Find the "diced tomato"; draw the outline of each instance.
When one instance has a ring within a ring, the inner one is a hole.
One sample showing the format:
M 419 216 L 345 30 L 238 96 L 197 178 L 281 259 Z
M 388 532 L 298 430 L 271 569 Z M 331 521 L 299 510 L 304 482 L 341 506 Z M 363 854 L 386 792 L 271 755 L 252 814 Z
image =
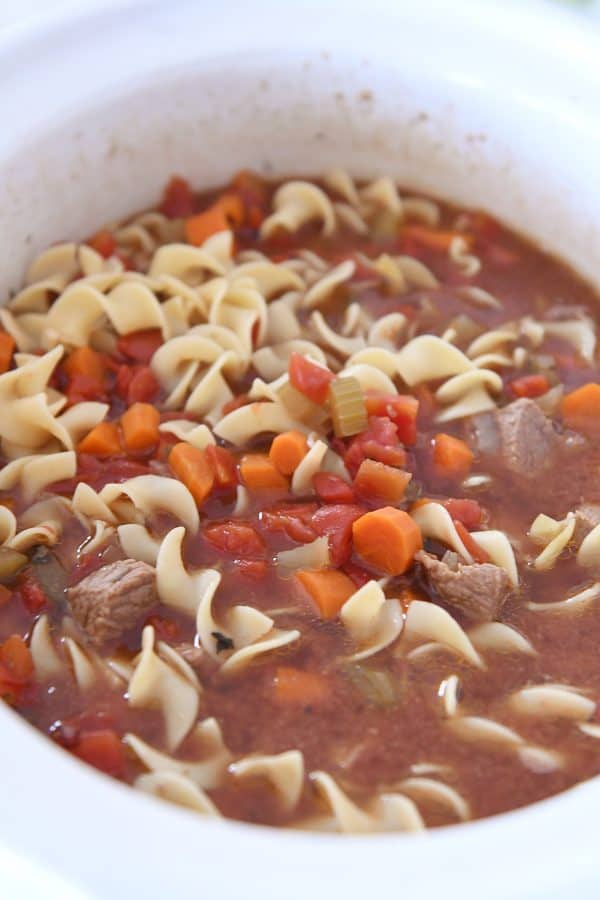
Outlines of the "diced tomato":
M 104 381 L 88 375 L 82 374 L 75 374 L 70 378 L 66 392 L 70 406 L 84 401 L 93 400 L 106 401 L 108 398 L 105 386 Z
M 250 403 L 250 400 L 246 394 L 240 394 L 229 401 L 223 405 L 221 412 L 223 416 L 224 416 Z
M 517 253 L 497 243 L 489 243 L 485 250 L 485 258 L 494 265 L 503 268 L 508 268 L 514 265 L 519 261 L 519 257 Z
M 159 383 L 151 369 L 146 366 L 142 366 L 135 371 L 127 389 L 127 401 L 128 405 L 138 402 L 151 402 L 155 400 L 160 391 L 160 387 Z
M 467 529 L 472 530 L 477 528 L 481 525 L 483 512 L 478 502 L 471 499 L 464 499 L 450 498 L 443 503 L 453 520 L 457 520 L 463 524 Z
M 48 597 L 42 588 L 34 578 L 29 573 L 25 573 L 20 580 L 19 585 L 19 589 L 23 602 L 27 609 L 32 614 L 36 614 L 48 606 Z
M 163 341 L 162 335 L 160 329 L 145 329 L 121 336 L 118 341 L 117 348 L 120 353 L 132 360 L 139 363 L 148 364 L 150 360 L 158 348 L 162 345 Z
M 34 671 L 33 661 L 30 650 L 21 636 L 17 634 L 13 634 L 4 641 L 0 646 L 0 664 L 4 670 L 4 680 L 11 680 L 19 684 L 25 684 L 32 678 Z
M 102 229 L 86 241 L 87 245 L 91 247 L 103 257 L 106 259 L 110 258 L 115 252 L 117 248 L 117 241 L 110 231 Z
M 232 453 L 224 448 L 213 445 L 209 445 L 205 450 L 205 454 L 214 470 L 216 485 L 221 488 L 230 489 L 236 486 L 239 482 L 236 461 Z
M 345 466 L 354 478 L 362 462 L 366 457 L 392 466 L 404 466 L 406 462 L 406 453 L 399 443 L 397 427 L 388 417 L 371 416 L 366 430 L 352 439 L 344 457 Z
M 291 539 L 299 543 L 309 543 L 318 536 L 312 525 L 312 518 L 318 507 L 316 503 L 299 503 L 293 505 L 276 507 L 264 511 L 261 515 L 261 523 L 268 532 L 283 532 Z
M 111 730 L 105 729 L 81 734 L 71 749 L 75 756 L 105 773 L 118 778 L 123 776 L 125 769 L 125 751 L 123 743 L 117 733 Z
M 156 634 L 157 639 L 167 642 L 172 642 L 178 639 L 180 631 L 179 626 L 173 620 L 157 615 L 151 615 L 147 620 L 145 624 L 153 627 Z
M 374 577 L 373 575 L 359 565 L 350 560 L 343 565 L 343 570 L 354 582 L 357 587 L 361 587 Z
M 331 562 L 336 568 L 349 561 L 352 551 L 352 525 L 354 521 L 362 516 L 367 510 L 363 506 L 344 504 L 336 504 L 322 507 L 314 514 L 312 521 L 313 526 L 318 535 L 328 537 Z
M 327 400 L 329 385 L 334 378 L 333 373 L 328 369 L 294 351 L 290 356 L 288 371 L 291 384 L 312 401 L 320 405 Z
M 250 524 L 230 521 L 218 524 L 210 525 L 203 530 L 203 536 L 215 547 L 222 551 L 241 558 L 254 557 L 263 557 L 265 550 L 265 545 L 262 538 Z
M 368 416 L 387 417 L 396 425 L 398 438 L 403 444 L 411 446 L 416 442 L 417 431 L 416 424 L 419 405 L 417 398 L 411 395 L 392 395 L 380 394 L 369 392 L 365 398 Z
M 319 472 L 314 475 L 312 480 L 314 488 L 320 500 L 325 503 L 330 504 L 355 503 L 355 495 L 351 486 L 339 476 L 328 472 Z
M 160 209 L 163 213 L 170 218 L 181 218 L 186 217 L 194 213 L 195 209 L 194 197 L 187 181 L 179 176 L 173 176 L 168 183 L 164 191 Z
M 508 386 L 513 394 L 519 398 L 535 398 L 547 393 L 550 388 L 550 383 L 545 375 L 533 374 L 518 378 L 510 382 Z
M 249 560 L 244 559 L 236 561 L 236 566 L 239 572 L 243 577 L 253 581 L 260 581 L 264 579 L 268 570 L 268 566 L 266 560 Z
M 454 524 L 457 532 L 465 547 L 471 555 L 476 563 L 489 563 L 491 560 L 488 554 L 476 541 L 462 523 L 458 520 L 454 520 Z

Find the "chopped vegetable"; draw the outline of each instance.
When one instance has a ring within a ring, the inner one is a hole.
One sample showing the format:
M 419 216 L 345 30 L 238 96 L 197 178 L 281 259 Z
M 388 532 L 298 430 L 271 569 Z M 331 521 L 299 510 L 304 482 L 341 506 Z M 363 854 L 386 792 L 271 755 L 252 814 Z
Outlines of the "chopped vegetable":
M 321 673 L 305 671 L 288 666 L 278 666 L 273 682 L 275 699 L 279 702 L 287 705 L 320 706 L 331 698 L 331 682 L 329 678 Z
M 87 346 L 75 348 L 68 356 L 64 362 L 63 369 L 66 375 L 71 379 L 77 376 L 84 376 L 94 380 L 103 385 L 106 368 L 102 355 Z
M 180 442 L 175 445 L 170 452 L 168 462 L 175 475 L 189 490 L 198 506 L 202 506 L 212 491 L 215 477 L 214 470 L 206 453 L 184 442 Z
M 457 520 L 463 524 L 467 529 L 473 529 L 477 528 L 481 525 L 483 512 L 478 502 L 470 499 L 464 499 L 450 498 L 444 502 L 444 506 L 447 510 L 453 520 Z
M 299 503 L 288 506 L 281 506 L 263 511 L 260 516 L 263 527 L 270 532 L 282 532 L 295 541 L 301 543 L 311 542 L 318 535 L 312 524 L 312 518 L 317 509 L 317 503 Z
M 305 435 L 301 432 L 293 430 L 277 435 L 273 440 L 269 452 L 269 458 L 279 472 L 285 475 L 292 475 L 295 470 L 305 457 L 308 451 L 308 443 Z
M 471 555 L 476 563 L 489 563 L 491 559 L 488 553 L 476 542 L 462 522 L 458 520 L 454 520 L 454 524 L 458 535 L 462 541 L 466 549 Z
M 267 490 L 287 490 L 288 486 L 287 478 L 277 469 L 267 454 L 255 453 L 244 455 L 240 462 L 240 474 L 243 482 L 250 491 Z
M 411 395 L 392 395 L 369 392 L 365 396 L 366 407 L 369 416 L 387 417 L 396 425 L 398 440 L 409 446 L 415 445 L 417 433 L 416 425 L 419 406 L 419 401 Z
M 28 557 L 24 554 L 7 547 L 2 547 L 0 550 L 0 582 L 10 581 L 28 562 Z
M 314 475 L 312 480 L 313 486 L 320 500 L 327 504 L 351 504 L 355 502 L 355 495 L 351 486 L 339 476 L 329 472 L 319 472 Z
M 329 385 L 329 401 L 334 433 L 338 437 L 349 437 L 363 432 L 368 425 L 367 410 L 363 393 L 361 386 L 357 379 L 352 376 L 335 378 Z
M 241 522 L 232 521 L 218 524 L 210 525 L 203 530 L 203 537 L 220 550 L 239 557 L 263 557 L 265 552 L 265 545 L 263 539 L 251 525 Z
M 397 704 L 399 699 L 396 681 L 389 672 L 373 669 L 360 665 L 350 665 L 344 670 L 355 687 L 368 702 L 380 708 L 389 708 Z
M 440 433 L 435 436 L 434 440 L 433 459 L 435 467 L 439 475 L 448 478 L 464 478 L 470 471 L 474 458 L 474 454 L 466 443 L 460 439 L 444 433 Z
M 4 331 L 0 331 L 0 374 L 4 373 L 10 368 L 14 351 L 16 346 L 14 338 L 11 335 Z
M 187 242 L 195 246 L 200 246 L 210 237 L 214 234 L 234 227 L 238 227 L 242 224 L 244 217 L 244 210 L 242 202 L 239 196 L 232 194 L 225 194 L 210 207 L 204 211 L 186 219 L 185 226 L 185 234 Z
M 401 234 L 402 238 L 408 238 L 429 249 L 435 251 L 447 253 L 449 250 L 453 240 L 458 237 L 467 242 L 469 246 L 472 242 L 472 236 L 458 231 L 447 231 L 431 229 L 425 226 L 419 225 L 405 225 L 402 229 Z
M 148 364 L 156 351 L 163 343 L 162 332 L 157 328 L 155 329 L 148 329 L 132 332 L 126 335 L 122 335 L 117 342 L 117 348 L 118 352 L 136 362 L 144 364 Z
M 344 604 L 356 590 L 354 583 L 349 577 L 342 572 L 334 569 L 323 569 L 321 570 L 312 570 L 298 571 L 295 576 L 314 602 L 318 609 L 322 618 L 327 619 L 335 618 Z
M 173 218 L 179 218 L 190 216 L 194 211 L 194 198 L 188 182 L 184 179 L 178 176 L 173 176 L 168 183 L 164 192 L 161 205 L 161 210 L 166 217 Z
M 238 483 L 238 475 L 236 461 L 232 453 L 226 449 L 215 445 L 210 445 L 205 448 L 205 454 L 213 468 L 215 477 L 215 483 L 219 488 L 228 489 L 234 488 Z
M 96 426 L 81 440 L 77 446 L 78 452 L 90 454 L 96 456 L 111 456 L 120 454 L 122 451 L 118 425 L 114 422 L 101 422 Z
M 33 675 L 34 669 L 31 653 L 24 640 L 19 635 L 15 634 L 5 640 L 0 647 L 0 665 L 6 670 L 7 676 L 17 682 L 24 683 L 28 681 Z
M 532 374 L 515 379 L 509 383 L 508 387 L 515 396 L 519 398 L 536 398 L 541 396 L 548 392 L 551 386 L 547 376 L 537 374 Z
M 358 505 L 340 504 L 322 506 L 312 517 L 312 526 L 317 533 L 328 537 L 332 565 L 341 566 L 349 560 L 352 550 L 352 524 L 366 512 L 365 507 Z
M 368 426 L 366 430 L 352 439 L 344 456 L 344 463 L 350 474 L 354 477 L 358 470 L 362 461 L 367 458 L 373 459 L 391 466 L 403 466 L 406 462 L 406 453 L 399 442 L 397 426 L 387 417 L 381 417 L 371 416 L 368 421 Z
M 389 504 L 397 504 L 403 499 L 406 487 L 413 476 L 404 471 L 370 459 L 365 459 L 361 464 L 354 481 L 354 487 L 357 495 L 370 502 L 384 501 Z
M 121 424 L 125 448 L 129 451 L 148 451 L 158 444 L 160 437 L 159 429 L 160 419 L 160 413 L 156 408 L 147 403 L 136 402 L 122 415 Z
M 422 548 L 422 538 L 420 530 L 414 521 L 406 512 L 389 506 L 365 514 L 354 522 L 352 528 L 354 547 L 358 555 L 369 565 L 390 575 L 401 575 L 412 565 L 415 554 Z
M 120 777 L 124 774 L 125 764 L 125 748 L 117 733 L 109 729 L 98 729 L 81 735 L 71 749 L 72 753 L 80 759 L 108 775 L 115 777 Z
M 140 366 L 135 369 L 127 367 L 120 367 L 117 379 L 117 392 L 126 399 L 127 404 L 131 405 L 136 402 L 151 402 L 156 398 L 160 390 L 160 386 L 152 370 L 147 366 Z M 119 391 L 119 375 L 124 368 L 127 371 L 124 373 L 123 384 Z
M 333 374 L 329 369 L 294 351 L 290 357 L 288 369 L 289 378 L 292 386 L 314 403 L 320 405 L 324 404 L 327 399 L 330 385 L 334 378 Z
M 589 435 L 597 435 L 600 431 L 600 384 L 590 382 L 563 397 L 560 408 L 565 423 L 570 427 Z
M 86 244 L 100 254 L 103 258 L 108 259 L 114 254 L 117 249 L 117 241 L 111 232 L 103 228 L 86 241 Z

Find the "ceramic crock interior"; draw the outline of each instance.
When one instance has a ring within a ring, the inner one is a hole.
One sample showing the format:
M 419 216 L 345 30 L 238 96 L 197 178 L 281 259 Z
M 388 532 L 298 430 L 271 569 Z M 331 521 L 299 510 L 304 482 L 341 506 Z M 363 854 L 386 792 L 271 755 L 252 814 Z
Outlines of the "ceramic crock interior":
M 200 7 L 175 3 L 182 16 L 152 7 L 151 30 L 140 20 L 96 21 L 93 41 L 79 24 L 54 31 L 51 49 L 37 37 L 24 58 L 12 47 L 3 64 L 18 63 L 0 86 L 0 94 L 15 124 L 0 145 L 0 248 L 0 298 L 18 287 L 26 264 L 36 251 L 57 240 L 82 237 L 108 221 L 152 204 L 170 173 L 183 173 L 198 187 L 220 182 L 242 166 L 273 174 L 316 173 L 336 164 L 359 176 L 389 173 L 407 187 L 491 211 L 566 259 L 588 277 L 600 282 L 600 170 L 596 164 L 600 135 L 587 102 L 599 83 L 588 80 L 581 96 L 564 88 L 561 71 L 547 61 L 529 69 L 523 48 L 516 50 L 509 68 L 490 35 L 494 22 L 473 24 L 486 35 L 478 45 L 466 29 L 463 3 L 452 18 L 446 7 L 444 32 L 431 31 L 437 2 L 416 18 L 382 3 L 378 33 L 361 29 L 360 11 L 351 3 L 342 36 L 325 15 L 319 41 L 305 24 L 283 28 L 273 10 L 277 40 L 246 41 L 255 51 L 247 53 L 225 27 L 201 18 Z M 132 828 L 144 828 L 134 816 L 134 802 L 103 779 L 48 750 L 9 713 L 0 709 L 5 746 L 11 742 L 62 780 L 73 770 L 73 785 L 97 795 L 99 816 L 108 822 L 118 809 Z M 135 812 L 178 833 L 185 820 L 143 799 Z M 237 842 L 260 852 L 260 838 L 232 825 Z M 98 865 L 93 872 L 105 885 L 121 883 Z M 538 63 L 548 51 L 541 38 L 533 54 Z M 466 826 L 480 835 L 484 848 L 487 825 Z M 44 102 L 35 107 L 36 90 L 44 83 Z M 76 811 L 74 786 L 64 809 Z M 316 871 L 326 872 L 324 857 L 314 857 Z M 571 49 L 582 66 L 590 64 L 577 47 Z M 76 874 L 90 872 L 83 853 Z M 509 895 L 490 884 L 488 897 Z M 61 856 L 48 850 L 47 859 L 56 866 Z M 257 22 L 248 17 L 246 35 L 252 34 Z M 199 52 L 199 34 L 194 26 L 211 52 Z M 43 840 L 37 838 L 36 853 L 45 854 Z M 27 797 L 26 775 L 17 777 Z M 24 63 L 30 64 L 30 78 L 23 79 Z

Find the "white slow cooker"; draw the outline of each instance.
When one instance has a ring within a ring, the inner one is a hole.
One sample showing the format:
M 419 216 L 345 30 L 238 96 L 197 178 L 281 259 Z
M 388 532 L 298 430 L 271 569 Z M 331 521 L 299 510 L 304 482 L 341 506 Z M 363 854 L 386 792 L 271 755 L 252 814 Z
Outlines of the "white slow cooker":
M 80 3 L 61 13 L 40 2 L 38 15 L 0 33 L 0 298 L 19 285 L 26 264 L 37 251 L 56 240 L 82 237 L 109 220 L 152 204 L 170 173 L 182 173 L 198 186 L 221 182 L 241 166 L 266 173 L 315 173 L 338 164 L 360 177 L 389 172 L 409 187 L 487 209 L 557 253 L 600 284 L 600 34 L 550 4 L 464 0 L 361 0 L 292 2 L 180 0 Z M 514 898 L 597 898 L 600 894 L 600 857 L 597 846 L 600 781 L 596 779 L 551 800 L 495 818 L 415 836 L 391 835 L 348 837 L 283 831 L 207 819 L 150 799 L 112 781 L 61 752 L 6 707 L 0 705 L 0 893 L 3 898 L 240 898 L 259 900 L 384 896 L 502 900 Z

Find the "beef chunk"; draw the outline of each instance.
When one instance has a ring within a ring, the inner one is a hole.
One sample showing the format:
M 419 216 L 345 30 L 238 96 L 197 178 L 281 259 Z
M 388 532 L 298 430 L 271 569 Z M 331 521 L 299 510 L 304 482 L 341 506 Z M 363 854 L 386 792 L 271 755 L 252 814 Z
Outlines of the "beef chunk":
M 74 618 L 86 633 L 91 643 L 99 646 L 107 642 L 119 639 L 141 619 L 157 601 L 155 578 L 155 569 L 143 562 L 127 558 L 104 566 L 86 577 L 76 585 L 68 590 L 68 598 Z
M 554 452 L 557 448 L 560 440 L 550 420 L 546 417 L 533 400 L 522 398 L 501 409 L 475 416 L 470 424 L 470 443 L 474 450 L 483 455 L 500 455 L 505 468 L 517 475 L 524 476 L 535 476 L 551 465 Z
M 573 540 L 579 544 L 591 530 L 600 524 L 600 505 L 592 504 L 584 504 L 575 511 L 576 525 Z
M 474 622 L 486 622 L 496 619 L 511 590 L 510 580 L 505 570 L 498 566 L 488 563 L 467 565 L 458 562 L 439 560 L 434 556 L 424 551 L 419 551 L 415 558 L 421 565 L 427 582 L 442 602 Z

